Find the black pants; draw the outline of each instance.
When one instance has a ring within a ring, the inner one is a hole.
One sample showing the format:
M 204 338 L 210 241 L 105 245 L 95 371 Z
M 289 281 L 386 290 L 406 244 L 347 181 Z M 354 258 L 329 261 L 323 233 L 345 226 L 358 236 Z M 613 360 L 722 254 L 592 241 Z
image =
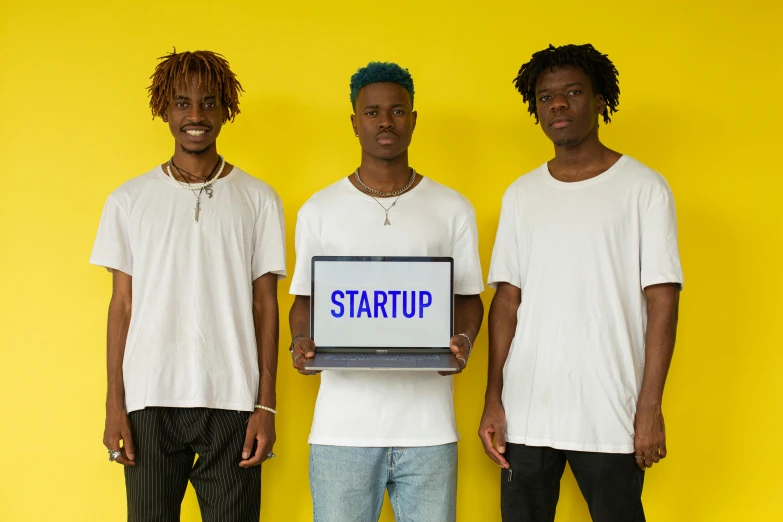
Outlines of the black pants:
M 181 505 L 189 479 L 193 485 L 198 499 L 203 522 L 258 522 L 260 514 L 260 490 L 261 474 L 260 467 L 246 468 L 239 467 L 250 412 L 197 408 L 148 408 L 129 413 L 137 465 L 125 467 L 129 522 L 179 522 Z M 194 465 L 196 453 L 198 458 Z
M 560 480 L 568 461 L 581 491 L 586 499 L 593 522 L 644 522 L 645 518 L 641 501 L 644 473 L 637 467 L 633 454 L 615 454 L 557 450 L 549 447 L 536 447 L 507 443 L 505 457 L 510 465 L 510 470 L 501 470 L 501 509 L 503 522 L 553 522 L 560 491 Z

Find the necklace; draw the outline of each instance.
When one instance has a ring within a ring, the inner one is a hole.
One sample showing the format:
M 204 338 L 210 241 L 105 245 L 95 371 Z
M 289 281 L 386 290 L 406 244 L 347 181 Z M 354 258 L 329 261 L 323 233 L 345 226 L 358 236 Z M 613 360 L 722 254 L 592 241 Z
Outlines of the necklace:
M 394 207 L 401 196 L 401 193 L 388 208 L 383 206 L 377 198 L 373 197 L 373 200 L 381 206 L 385 212 L 385 217 L 384 226 L 392 224 L 389 220 L 388 214 L 392 207 Z
M 202 192 L 206 191 L 210 199 L 213 195 L 211 185 L 220 177 L 225 166 L 225 161 L 223 157 L 219 155 L 218 161 L 205 182 L 200 184 L 191 184 L 188 182 L 181 182 L 172 175 L 171 166 L 173 163 L 173 157 L 166 165 L 167 173 L 178 185 L 181 188 L 189 190 L 196 197 L 195 218 L 195 222 L 198 223 L 200 212 L 200 200 Z M 210 179 L 218 165 L 220 163 L 220 167 L 216 175 Z M 179 168 L 175 166 L 179 171 Z
M 412 186 L 415 181 L 417 173 L 412 167 L 411 169 L 411 176 L 407 184 L 399 190 L 393 192 L 387 193 L 376 190 L 369 187 L 363 183 L 359 175 L 359 170 L 358 167 L 354 173 L 355 179 L 357 183 L 365 192 L 382 197 L 398 196 L 407 191 Z
M 417 174 L 415 170 L 411 167 L 411 177 L 405 186 L 398 190 L 388 193 L 378 191 L 369 187 L 363 183 L 359 175 L 359 169 L 357 168 L 354 174 L 355 179 L 357 183 L 364 191 L 369 193 L 372 198 L 385 212 L 385 220 L 383 224 L 384 226 L 391 225 L 388 214 L 390 210 L 394 207 L 401 196 L 404 193 L 412 186 L 415 181 Z M 381 197 L 398 196 L 389 207 L 385 207 L 375 196 L 376 195 Z
M 182 179 L 184 179 L 187 184 L 189 189 L 193 189 L 193 184 L 190 183 L 184 174 L 186 174 L 191 177 L 201 180 L 202 183 L 195 185 L 197 190 L 203 189 L 210 199 L 213 195 L 213 188 L 211 187 L 211 183 L 207 184 L 222 158 L 219 158 L 212 170 L 206 178 L 202 178 L 193 174 L 178 166 L 177 166 L 172 157 L 170 161 L 171 166 L 177 171 Z M 213 179 L 212 182 L 216 180 L 219 175 Z

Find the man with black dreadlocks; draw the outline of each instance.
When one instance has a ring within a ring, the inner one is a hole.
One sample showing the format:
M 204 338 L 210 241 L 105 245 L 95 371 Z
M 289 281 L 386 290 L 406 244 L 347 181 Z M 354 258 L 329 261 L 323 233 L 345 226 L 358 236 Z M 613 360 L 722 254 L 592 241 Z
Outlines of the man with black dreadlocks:
M 608 148 L 598 140 L 599 115 L 608 123 L 619 102 L 618 72 L 609 58 L 588 44 L 552 47 L 536 53 L 520 70 L 514 82 L 533 116 L 554 144 L 555 158 L 515 181 L 505 193 L 487 282 L 496 289 L 489 315 L 490 347 L 488 385 L 479 433 L 486 452 L 501 468 L 501 509 L 504 522 L 554 522 L 560 479 L 568 461 L 595 522 L 635 522 L 645 520 L 641 499 L 644 472 L 667 455 L 661 404 L 665 380 L 674 348 L 679 294 L 683 280 L 678 251 L 676 219 L 672 192 L 663 177 L 638 161 Z
M 194 485 L 204 522 L 258 522 L 260 510 L 260 463 L 271 457 L 275 436 L 275 388 L 278 340 L 277 280 L 285 275 L 284 227 L 281 200 L 270 186 L 225 161 L 218 153 L 216 142 L 222 126 L 239 114 L 238 102 L 241 86 L 223 56 L 209 51 L 171 53 L 158 64 L 149 89 L 152 114 L 167 123 L 175 141 L 173 157 L 145 174 L 126 182 L 110 195 L 104 208 L 90 262 L 107 268 L 114 276 L 108 320 L 108 385 L 104 442 L 109 451 L 109 459 L 125 466 L 129 522 L 177 521 L 188 480 Z

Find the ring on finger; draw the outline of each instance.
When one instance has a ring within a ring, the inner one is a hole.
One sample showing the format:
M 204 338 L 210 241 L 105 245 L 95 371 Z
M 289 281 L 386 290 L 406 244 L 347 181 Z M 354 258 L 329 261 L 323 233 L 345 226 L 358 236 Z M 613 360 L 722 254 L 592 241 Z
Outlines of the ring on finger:
M 462 362 L 463 366 L 463 368 L 466 367 L 466 359 L 462 357 L 456 357 L 457 360 Z
M 293 360 L 293 363 L 296 364 L 296 362 L 298 359 L 298 358 L 302 357 L 302 354 L 299 354 L 295 356 Z
M 112 462 L 116 461 L 121 455 L 121 451 L 119 451 L 109 450 L 109 461 Z

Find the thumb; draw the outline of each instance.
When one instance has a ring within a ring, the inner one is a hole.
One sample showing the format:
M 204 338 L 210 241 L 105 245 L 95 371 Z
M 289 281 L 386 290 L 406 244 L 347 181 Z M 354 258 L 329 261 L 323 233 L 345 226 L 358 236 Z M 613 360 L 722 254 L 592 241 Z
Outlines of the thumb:
M 499 453 L 504 453 L 505 451 L 506 442 L 505 437 L 505 429 L 506 428 L 502 427 L 496 430 L 496 445 Z
M 135 448 L 133 440 L 130 432 L 123 432 L 122 434 L 123 444 L 123 448 L 128 459 L 131 460 L 135 460 Z
M 255 439 L 248 429 L 246 433 L 245 439 L 242 450 L 242 460 L 246 460 L 250 457 L 252 450 L 253 444 Z

